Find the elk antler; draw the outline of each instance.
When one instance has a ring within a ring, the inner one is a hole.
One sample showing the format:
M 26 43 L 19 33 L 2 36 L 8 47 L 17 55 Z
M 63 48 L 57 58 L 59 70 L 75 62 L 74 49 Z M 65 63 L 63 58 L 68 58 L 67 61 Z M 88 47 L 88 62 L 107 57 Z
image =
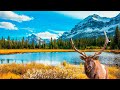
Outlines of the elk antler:
M 100 51 L 95 53 L 92 57 L 93 57 L 102 53 L 105 49 L 108 43 L 112 41 L 109 41 L 109 40 L 105 31 L 104 30 L 105 37 L 105 41 L 104 46 Z
M 81 54 L 85 57 L 87 57 L 85 53 L 83 53 L 77 49 L 76 48 L 74 45 L 72 38 L 70 40 L 73 48 L 75 51 Z

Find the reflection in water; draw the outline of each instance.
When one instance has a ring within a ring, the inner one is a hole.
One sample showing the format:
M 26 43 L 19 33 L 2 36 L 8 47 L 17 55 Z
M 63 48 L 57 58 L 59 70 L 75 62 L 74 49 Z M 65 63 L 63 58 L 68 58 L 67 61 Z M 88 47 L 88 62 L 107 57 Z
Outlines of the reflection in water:
M 116 57 L 113 62 L 114 62 L 115 65 L 120 66 L 120 57 Z
M 23 65 L 23 60 L 21 60 L 22 62 Z
M 67 63 L 79 65 L 80 63 L 84 63 L 84 61 L 80 59 L 80 54 L 76 52 L 41 52 L 39 53 L 30 53 L 16 54 L 4 55 L 0 55 L 0 64 L 9 63 L 24 63 L 35 62 L 39 63 L 50 64 L 54 65 L 59 64 L 64 61 L 69 62 Z M 100 53 L 99 59 L 101 63 L 106 64 L 113 64 L 120 65 L 120 54 L 117 54 L 104 52 L 101 55 Z M 86 52 L 87 55 L 92 55 L 95 53 L 93 52 Z
M 105 55 L 107 54 L 102 55 L 99 57 L 100 61 L 104 64 L 115 65 L 120 66 L 120 54 L 116 54 L 110 53 L 109 54 Z
M 4 60 L 2 59 L 1 59 L 1 63 L 2 65 Z
M 7 63 L 9 63 L 9 59 L 7 59 Z

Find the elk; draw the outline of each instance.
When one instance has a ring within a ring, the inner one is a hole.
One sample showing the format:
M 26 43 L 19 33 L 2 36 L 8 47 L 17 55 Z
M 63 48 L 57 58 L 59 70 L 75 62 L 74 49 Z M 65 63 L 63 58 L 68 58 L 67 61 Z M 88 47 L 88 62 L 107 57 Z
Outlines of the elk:
M 100 51 L 95 53 L 94 55 L 87 56 L 85 53 L 84 51 L 84 53 L 76 48 L 73 42 L 72 38 L 70 39 L 72 46 L 73 49 L 77 52 L 81 54 L 80 58 L 85 61 L 84 65 L 84 69 L 85 73 L 86 74 L 88 78 L 93 79 L 108 79 L 108 71 L 105 65 L 101 64 L 99 60 L 98 61 L 99 56 L 97 55 L 100 55 L 105 49 L 108 43 L 110 42 L 107 36 L 105 31 L 104 30 L 105 37 L 105 41 L 104 45 Z

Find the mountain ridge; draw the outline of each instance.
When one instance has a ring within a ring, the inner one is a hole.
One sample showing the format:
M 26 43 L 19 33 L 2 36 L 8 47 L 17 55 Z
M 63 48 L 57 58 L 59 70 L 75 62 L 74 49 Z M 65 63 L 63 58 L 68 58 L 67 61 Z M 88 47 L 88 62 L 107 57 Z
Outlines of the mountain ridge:
M 47 39 L 41 39 L 43 38 L 39 37 L 35 34 L 33 34 L 29 35 L 26 39 L 30 42 L 28 43 L 32 43 L 34 41 L 35 44 L 39 44 L 40 41 L 41 44 L 48 43 L 51 41 Z
M 104 35 L 103 31 L 105 30 L 107 32 L 108 36 L 113 35 L 114 32 L 117 25 L 120 26 L 120 14 L 119 14 L 116 16 L 111 18 L 105 17 L 100 17 L 99 15 L 96 14 L 90 15 L 81 21 L 73 27 L 70 31 L 66 32 L 63 33 L 61 37 L 58 37 L 63 39 L 65 39 L 63 40 L 72 38 L 74 39 L 81 38 L 98 37 Z

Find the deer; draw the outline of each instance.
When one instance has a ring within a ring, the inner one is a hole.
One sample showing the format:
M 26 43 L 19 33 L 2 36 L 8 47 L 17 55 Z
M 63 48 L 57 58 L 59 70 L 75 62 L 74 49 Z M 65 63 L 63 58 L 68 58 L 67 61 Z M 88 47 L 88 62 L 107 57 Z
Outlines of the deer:
M 90 79 L 109 79 L 108 76 L 108 70 L 106 66 L 100 63 L 99 59 L 98 61 L 99 56 L 106 48 L 108 43 L 110 42 L 105 31 L 104 32 L 105 38 L 105 42 L 103 47 L 102 47 L 100 51 L 94 53 L 94 55 L 87 56 L 85 53 L 86 52 L 83 52 L 77 49 L 74 44 L 72 38 L 70 38 L 70 39 L 72 46 L 73 49 L 80 54 L 82 55 L 80 57 L 83 61 L 84 59 L 84 69 L 86 76 Z

